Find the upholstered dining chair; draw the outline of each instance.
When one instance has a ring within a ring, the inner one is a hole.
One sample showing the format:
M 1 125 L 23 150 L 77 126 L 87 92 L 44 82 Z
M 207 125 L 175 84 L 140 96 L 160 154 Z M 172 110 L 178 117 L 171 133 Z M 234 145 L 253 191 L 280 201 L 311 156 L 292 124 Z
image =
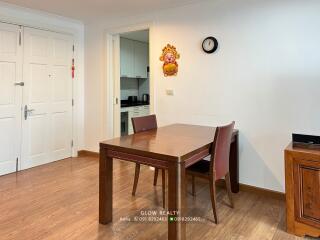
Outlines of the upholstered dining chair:
M 211 199 L 214 218 L 217 225 L 218 223 L 218 219 L 216 203 L 216 188 L 215 183 L 216 181 L 225 177 L 226 187 L 231 207 L 234 207 L 232 196 L 230 179 L 229 168 L 229 160 L 230 148 L 235 121 L 230 124 L 225 126 L 217 127 L 215 132 L 214 141 L 212 145 L 210 161 L 204 159 L 188 167 L 186 171 L 188 175 L 192 175 L 192 193 L 195 197 L 195 177 L 200 177 L 209 180 L 210 192 Z
M 131 119 L 133 127 L 134 133 L 137 133 L 154 129 L 157 129 L 157 122 L 156 115 L 148 115 L 150 116 L 136 117 Z M 136 191 L 138 183 L 138 181 L 140 173 L 140 164 L 136 163 L 135 170 L 134 183 L 132 193 L 133 196 L 135 196 Z M 163 204 L 164 209 L 165 207 L 165 171 L 166 170 L 162 169 L 162 188 Z M 156 186 L 158 177 L 159 169 L 155 168 L 154 178 L 153 185 Z

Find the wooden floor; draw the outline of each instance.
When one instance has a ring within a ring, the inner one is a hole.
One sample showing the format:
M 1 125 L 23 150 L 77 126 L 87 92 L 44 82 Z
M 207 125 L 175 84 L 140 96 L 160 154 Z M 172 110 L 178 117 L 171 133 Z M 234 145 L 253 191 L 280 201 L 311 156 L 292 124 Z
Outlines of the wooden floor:
M 160 177 L 156 187 L 152 186 L 153 171 L 146 167 L 142 167 L 136 197 L 131 197 L 134 169 L 134 164 L 119 161 L 115 161 L 114 168 L 114 221 L 110 225 L 98 225 L 98 162 L 96 158 L 79 158 L 67 159 L 21 172 L 0 177 L 0 239 L 8 240 L 13 239 L 17 240 L 52 239 L 62 240 L 69 239 L 104 239 L 108 240 L 115 239 L 127 240 L 144 239 L 166 239 L 167 223 L 138 223 L 128 222 L 119 218 L 139 216 L 141 210 L 157 209 L 162 210 L 161 181 Z M 203 182 L 197 182 L 197 197 L 192 197 L 189 193 L 188 198 L 189 215 L 202 217 L 204 221 L 200 223 L 188 223 L 187 228 L 187 238 L 192 240 L 221 239 L 270 239 L 279 240 L 300 239 L 288 234 L 284 230 L 285 210 L 283 201 L 259 196 L 252 193 L 242 192 L 234 195 L 235 203 L 235 209 L 229 209 L 227 195 L 223 189 L 218 189 L 218 212 L 221 223 L 217 226 L 213 222 L 208 185 Z

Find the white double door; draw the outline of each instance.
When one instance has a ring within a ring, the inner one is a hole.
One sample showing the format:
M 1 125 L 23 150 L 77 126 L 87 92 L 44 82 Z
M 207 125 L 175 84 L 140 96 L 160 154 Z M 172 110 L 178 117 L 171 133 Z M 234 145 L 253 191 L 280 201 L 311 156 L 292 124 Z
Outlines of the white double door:
M 73 53 L 72 48 L 73 42 L 71 36 L 52 32 L 0 23 L 0 175 L 1 175 L 70 157 L 72 153 L 71 141 L 72 137 L 72 83 L 71 68 Z

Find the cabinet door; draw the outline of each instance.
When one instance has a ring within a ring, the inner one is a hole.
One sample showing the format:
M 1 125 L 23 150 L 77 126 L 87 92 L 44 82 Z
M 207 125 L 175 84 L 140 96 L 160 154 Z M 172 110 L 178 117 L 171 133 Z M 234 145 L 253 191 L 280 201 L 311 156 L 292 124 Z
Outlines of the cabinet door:
M 131 40 L 126 39 L 124 38 L 120 38 L 120 67 L 121 77 L 135 77 L 134 72 L 134 42 Z
M 139 106 L 139 110 L 137 111 L 139 111 L 139 115 L 140 117 L 149 115 L 149 112 L 147 107 L 149 106 Z
M 132 118 L 136 116 L 134 116 L 133 108 L 131 107 L 129 107 L 128 110 L 128 133 L 129 135 L 134 133 L 133 132 Z
M 149 60 L 148 45 L 148 44 L 141 42 L 135 41 L 134 44 L 134 77 L 139 78 L 147 78 L 147 69 Z
M 144 107 L 143 105 L 143 109 L 144 115 L 149 115 L 150 114 L 150 110 L 149 105 L 145 105 Z
M 132 114 L 129 110 L 128 115 L 128 132 L 129 136 L 131 134 L 133 134 L 133 130 L 132 119 L 131 121 L 132 117 Z
M 295 196 L 294 194 L 295 210 L 295 217 L 297 221 L 319 228 L 320 226 L 320 162 L 315 161 L 311 161 L 300 159 L 294 159 L 294 188 Z
M 138 106 L 134 107 L 132 107 L 132 117 L 140 117 L 141 115 L 140 107 Z

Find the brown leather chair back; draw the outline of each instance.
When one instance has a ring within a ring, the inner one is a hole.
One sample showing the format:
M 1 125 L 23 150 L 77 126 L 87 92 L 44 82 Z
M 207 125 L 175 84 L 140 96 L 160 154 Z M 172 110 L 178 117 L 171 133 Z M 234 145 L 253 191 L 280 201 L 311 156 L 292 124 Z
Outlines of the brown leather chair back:
M 156 115 L 150 115 L 148 116 L 138 117 L 130 119 L 132 120 L 133 130 L 134 128 L 134 133 L 136 133 L 150 130 L 158 128 L 157 127 L 157 122 Z
M 232 136 L 235 123 L 234 121 L 230 124 L 225 126 L 217 127 L 216 129 L 214 141 L 212 148 L 211 155 L 211 167 L 210 167 L 212 172 L 215 171 L 216 176 L 216 180 L 223 178 L 229 171 L 229 162 L 230 148 L 232 137 Z

